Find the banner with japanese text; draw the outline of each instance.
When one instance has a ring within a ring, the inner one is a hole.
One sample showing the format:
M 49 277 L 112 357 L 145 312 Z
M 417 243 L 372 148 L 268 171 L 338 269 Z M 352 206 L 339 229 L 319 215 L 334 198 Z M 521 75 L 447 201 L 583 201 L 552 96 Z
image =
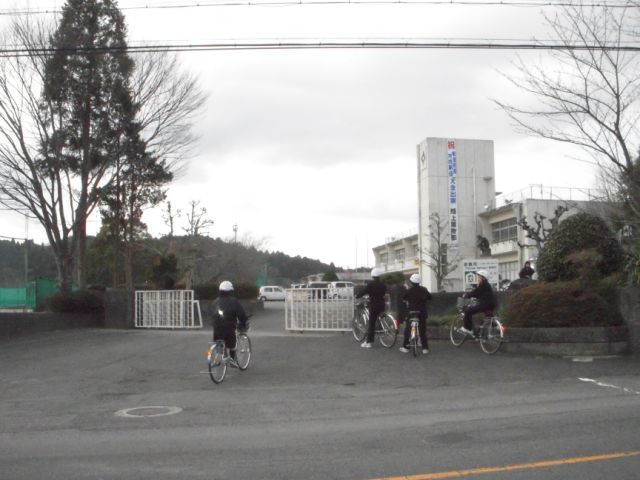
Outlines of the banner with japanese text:
M 457 203 L 457 156 L 455 144 L 455 141 L 449 139 L 447 149 L 448 171 L 449 199 L 449 214 L 448 219 L 449 223 L 450 241 L 450 246 L 457 246 L 459 239 Z

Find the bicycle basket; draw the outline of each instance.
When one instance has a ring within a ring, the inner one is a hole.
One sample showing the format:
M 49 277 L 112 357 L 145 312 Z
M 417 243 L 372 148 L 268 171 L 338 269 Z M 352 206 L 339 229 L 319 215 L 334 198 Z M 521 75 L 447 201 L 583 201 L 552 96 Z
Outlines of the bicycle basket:
M 463 310 L 468 307 L 477 305 L 478 303 L 477 299 L 473 298 L 470 298 L 458 297 L 457 302 L 457 306 L 459 310 Z

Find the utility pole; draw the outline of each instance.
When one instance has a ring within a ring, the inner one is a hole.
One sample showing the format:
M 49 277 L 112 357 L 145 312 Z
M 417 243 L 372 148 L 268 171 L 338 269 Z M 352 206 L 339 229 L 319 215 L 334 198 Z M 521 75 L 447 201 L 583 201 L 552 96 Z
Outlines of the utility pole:
M 237 237 L 238 225 L 236 224 L 233 225 L 234 239 L 234 243 L 237 243 Z

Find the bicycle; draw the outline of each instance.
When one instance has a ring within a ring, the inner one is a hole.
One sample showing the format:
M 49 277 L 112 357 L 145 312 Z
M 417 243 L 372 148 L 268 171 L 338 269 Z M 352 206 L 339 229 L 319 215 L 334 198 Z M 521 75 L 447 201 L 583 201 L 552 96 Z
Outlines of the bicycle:
M 395 344 L 398 332 L 397 322 L 390 313 L 382 312 L 376 320 L 376 327 L 375 332 L 381 344 L 386 348 L 390 348 Z M 364 298 L 360 302 L 355 302 L 354 317 L 352 321 L 352 332 L 355 340 L 359 342 L 363 341 L 367 334 L 369 319 L 369 314 L 368 303 Z
M 421 312 L 417 311 L 410 311 L 405 321 L 409 322 L 410 334 L 408 348 L 412 353 L 414 357 L 417 357 L 419 349 L 421 351 L 420 339 L 419 320 L 419 316 Z
M 474 330 L 473 338 L 479 342 L 482 350 L 487 354 L 493 354 L 498 351 L 504 339 L 505 328 L 500 321 L 499 316 L 492 311 L 486 311 L 480 327 Z M 467 308 L 478 303 L 473 299 L 458 298 L 458 314 L 452 322 L 450 326 L 450 340 L 454 346 L 459 347 L 470 335 L 461 331 L 460 328 L 464 326 L 464 313 Z
M 251 360 L 251 342 L 246 332 L 236 333 L 236 359 L 231 358 L 229 350 L 226 347 L 224 340 L 218 340 L 212 343 L 207 354 L 207 362 L 210 377 L 214 383 L 219 384 L 224 380 L 228 366 L 236 367 L 243 371 L 248 368 Z

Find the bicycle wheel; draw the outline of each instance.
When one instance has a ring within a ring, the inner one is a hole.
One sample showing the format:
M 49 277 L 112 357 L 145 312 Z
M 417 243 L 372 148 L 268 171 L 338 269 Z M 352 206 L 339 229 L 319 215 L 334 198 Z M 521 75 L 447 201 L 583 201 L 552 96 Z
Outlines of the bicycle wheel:
M 467 339 L 467 335 L 459 331 L 459 329 L 464 326 L 464 322 L 462 314 L 460 314 L 451 322 L 450 329 L 450 340 L 454 346 L 459 347 Z
M 411 339 L 409 344 L 409 348 L 411 351 L 414 357 L 417 357 L 418 353 L 418 342 L 417 337 Z
M 391 315 L 387 313 L 383 313 L 378 317 L 377 326 L 379 328 L 375 329 L 380 332 L 379 337 L 380 342 L 383 346 L 387 348 L 391 348 L 395 343 L 397 335 L 397 329 L 395 321 Z
M 241 333 L 237 336 L 236 351 L 236 360 L 238 364 L 239 370 L 246 370 L 250 364 L 251 356 L 251 343 L 250 339 L 247 334 Z
M 488 354 L 492 354 L 498 351 L 503 340 L 504 331 L 500 321 L 495 316 L 484 319 L 482 332 L 480 338 L 480 345 L 483 351 Z
M 354 317 L 352 323 L 352 332 L 355 340 L 359 342 L 363 341 L 366 335 L 367 331 L 366 310 L 358 310 L 354 313 Z
M 218 384 L 222 382 L 226 374 L 227 366 L 226 362 L 223 358 L 224 350 L 224 344 L 217 343 L 211 347 L 208 357 L 208 365 L 210 377 L 214 383 Z

